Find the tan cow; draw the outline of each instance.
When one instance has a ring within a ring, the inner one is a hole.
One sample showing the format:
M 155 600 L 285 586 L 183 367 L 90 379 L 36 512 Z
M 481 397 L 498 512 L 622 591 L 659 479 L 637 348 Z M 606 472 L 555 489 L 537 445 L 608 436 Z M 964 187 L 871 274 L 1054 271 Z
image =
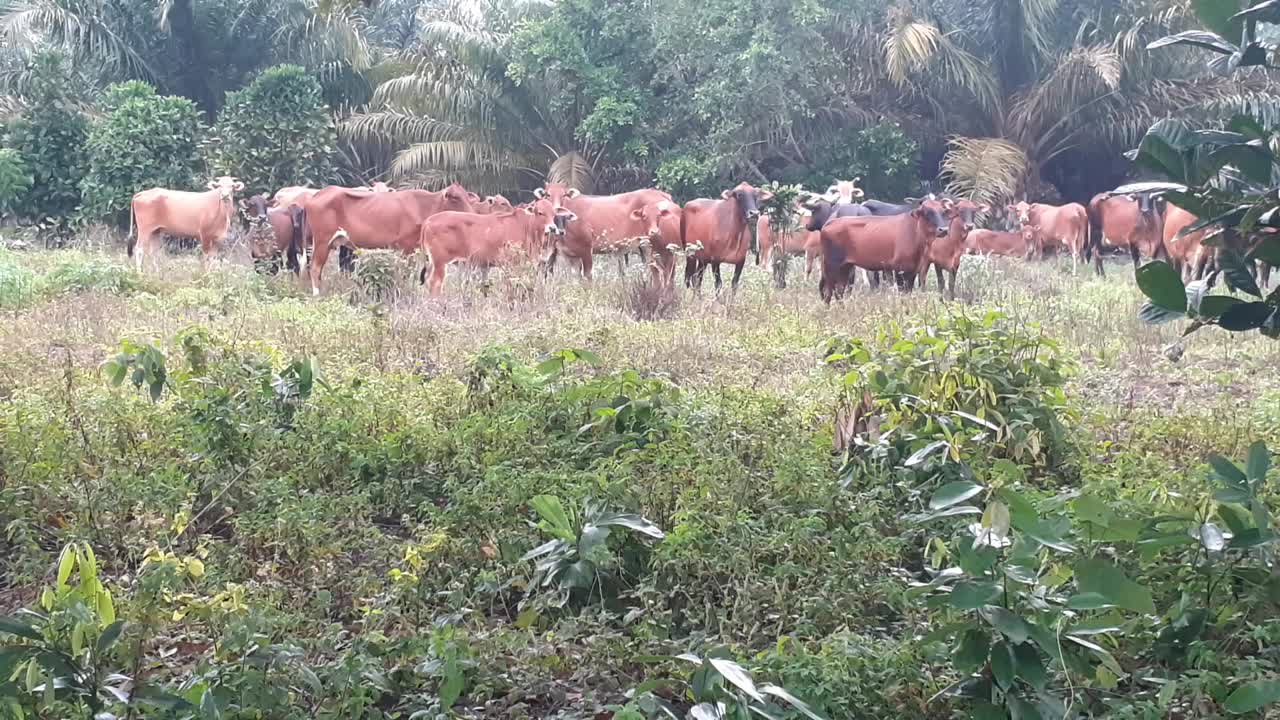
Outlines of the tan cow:
M 971 231 L 965 239 L 965 249 L 966 253 L 986 256 L 997 255 L 1012 257 L 1027 257 L 1029 246 L 1027 236 L 1030 233 L 997 231 L 979 228 Z
M 576 219 L 572 212 L 562 209 L 557 211 L 549 200 L 541 199 L 529 205 L 502 212 L 487 214 L 448 211 L 433 215 L 422 224 L 420 246 L 430 257 L 429 292 L 438 296 L 442 291 L 448 266 L 455 262 L 463 262 L 487 272 L 488 268 L 543 260 L 547 246 L 546 238 L 562 234 L 566 224 Z
M 1147 193 L 1121 195 L 1097 194 L 1090 202 L 1088 212 L 1100 231 L 1100 236 L 1093 239 L 1095 253 L 1102 244 L 1128 249 L 1136 271 L 1142 257 L 1164 258 L 1163 227 L 1160 205 L 1162 201 Z M 1095 256 L 1095 270 L 1098 275 L 1104 274 L 1101 256 Z
M 1030 229 L 1031 246 L 1042 260 L 1048 248 L 1059 246 L 1065 247 L 1071 254 L 1073 262 L 1072 268 L 1075 275 L 1088 243 L 1089 223 L 1086 209 L 1078 203 L 1056 206 L 1038 203 L 1030 204 L 1024 201 L 1008 207 L 1015 213 L 1021 227 Z
M 283 208 L 287 208 L 293 205 L 300 207 L 304 206 L 306 201 L 320 191 L 318 189 L 302 186 L 290 186 L 278 190 L 272 198 L 271 204 L 276 207 Z
M 769 216 L 761 215 L 757 222 L 757 239 L 761 251 L 756 265 L 772 266 L 772 254 L 777 252 L 790 256 L 805 256 L 806 277 L 810 277 L 816 259 L 820 254 L 821 249 L 819 232 L 806 229 L 803 223 L 791 231 L 774 232 Z
M 967 199 L 956 200 L 948 198 L 943 200 L 944 209 L 951 215 L 947 234 L 943 237 L 935 238 L 929 246 L 928 255 L 929 262 L 934 268 L 940 293 L 945 293 L 949 299 L 954 300 L 956 278 L 962 257 L 965 252 L 966 238 L 976 227 L 976 214 L 990 212 L 988 205 L 979 205 Z M 919 276 L 921 290 L 927 286 L 927 267 Z M 944 269 L 949 277 L 949 284 L 944 278 Z
M 642 189 L 609 196 L 592 196 L 583 194 L 576 188 L 557 183 L 547 183 L 535 192 L 536 197 L 550 199 L 557 210 L 563 208 L 572 211 L 578 218 L 568 229 L 553 251 L 548 266 L 548 270 L 560 253 L 580 265 L 585 279 L 590 282 L 592 277 L 594 254 L 638 252 L 647 264 L 645 247 L 650 245 L 649 225 L 636 211 L 672 199 L 670 195 L 657 189 Z
M 419 246 L 422 223 L 429 217 L 444 211 L 472 212 L 474 194 L 454 182 L 442 192 L 433 192 L 413 189 L 390 192 L 372 192 L 332 186 L 319 192 L 305 203 L 306 237 L 310 238 L 314 249 L 310 265 L 310 275 L 313 294 L 319 295 L 323 268 L 333 247 L 397 249 L 407 254 L 414 252 Z
M 1178 238 L 1178 233 L 1199 220 L 1197 216 L 1177 206 L 1168 204 L 1165 213 L 1163 227 L 1163 246 L 1173 266 L 1181 272 L 1184 283 L 1202 277 L 1207 266 L 1213 258 L 1212 250 L 1202 244 L 1207 231 L 1206 227 Z
M 652 283 L 656 286 L 670 286 L 674 275 L 675 257 L 672 248 L 680 248 L 682 244 L 681 227 L 682 208 L 671 200 L 659 200 L 634 209 L 631 214 L 631 219 L 642 224 L 651 254 L 648 260 Z
M 206 267 L 229 233 L 235 213 L 234 193 L 244 189 L 244 184 L 229 176 L 222 176 L 208 183 L 209 190 L 201 193 L 155 188 L 139 192 L 133 196 L 131 204 L 131 224 L 136 230 L 136 236 L 131 234 L 128 247 L 128 255 L 134 258 L 138 271 L 142 270 L 146 256 L 151 256 L 153 268 L 158 269 L 157 255 L 160 249 L 160 233 L 197 239 L 202 248 L 202 264 Z

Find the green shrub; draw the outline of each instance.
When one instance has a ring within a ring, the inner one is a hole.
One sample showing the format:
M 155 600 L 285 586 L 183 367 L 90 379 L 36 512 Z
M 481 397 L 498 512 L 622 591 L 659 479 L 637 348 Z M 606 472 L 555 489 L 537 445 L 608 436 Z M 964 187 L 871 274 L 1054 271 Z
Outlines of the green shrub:
M 16 208 L 17 214 L 63 236 L 68 232 L 81 201 L 80 183 L 88 168 L 86 147 L 88 120 L 76 107 L 77 98 L 71 96 L 69 75 L 64 57 L 55 53 L 42 53 L 34 59 L 30 103 L 26 111 L 10 124 L 5 144 L 17 151 L 25 165 L 33 173 L 33 186 Z
M 281 187 L 291 185 L 325 185 L 335 178 L 336 131 L 328 109 L 324 103 L 320 83 L 299 66 L 282 65 L 267 69 L 244 89 L 229 94 L 214 129 L 213 137 L 206 143 L 206 154 L 216 174 L 234 176 L 246 184 L 245 194 L 270 194 Z
M 137 81 L 111 85 L 103 100 L 104 116 L 93 125 L 88 138 L 89 170 L 82 183 L 85 217 L 95 220 L 110 219 L 118 222 L 126 219 L 132 196 L 139 191 L 155 187 L 188 190 L 195 188 L 199 162 L 197 140 L 202 130 L 198 110 L 193 102 L 184 98 L 158 95 L 150 85 Z
M 37 276 L 33 271 L 12 259 L 8 252 L 0 252 L 0 307 L 7 308 L 22 307 L 35 298 L 36 292 Z
M 658 167 L 656 173 L 657 186 L 671 194 L 677 202 L 684 203 L 696 198 L 718 198 L 722 189 L 715 162 L 709 159 L 696 157 L 692 154 L 679 154 L 666 158 Z
M 867 192 L 867 197 L 894 202 L 916 191 L 920 153 L 918 144 L 894 124 L 885 122 L 834 138 L 821 147 L 814 150 L 811 156 L 818 159 L 817 164 L 800 172 L 786 175 L 786 181 L 798 183 L 817 192 L 825 190 L 834 179 L 848 180 L 858 177 L 862 178 L 860 185 Z
M 120 294 L 128 294 L 140 289 L 141 279 L 132 267 L 117 263 L 100 256 L 87 256 L 85 257 L 61 262 L 40 279 L 40 288 L 42 292 L 56 295 L 69 292 L 102 291 Z
M 31 190 L 34 179 L 30 170 L 16 150 L 9 148 L 2 148 L 0 152 L 0 215 L 9 215 L 17 209 L 25 196 Z

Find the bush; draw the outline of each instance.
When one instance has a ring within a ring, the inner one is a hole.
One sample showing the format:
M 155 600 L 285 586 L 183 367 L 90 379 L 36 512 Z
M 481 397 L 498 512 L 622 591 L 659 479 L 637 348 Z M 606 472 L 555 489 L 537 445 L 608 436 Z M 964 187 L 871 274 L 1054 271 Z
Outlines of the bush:
M 912 193 L 917 178 L 920 153 L 918 144 L 893 123 L 881 123 L 832 140 L 811 155 L 822 160 L 822 164 L 807 168 L 785 179 L 790 182 L 798 182 L 808 188 L 820 191 L 825 190 L 834 179 L 862 178 L 860 186 L 864 188 L 868 197 L 895 201 Z
M 281 187 L 291 185 L 325 185 L 335 178 L 336 131 L 328 109 L 324 103 L 320 83 L 299 66 L 282 65 L 267 69 L 245 89 L 230 93 L 206 149 L 210 164 L 218 174 L 231 175 L 244 181 L 247 195 L 259 193 L 269 194 Z
M 93 126 L 88 138 L 89 170 L 82 183 L 85 217 L 92 219 L 125 220 L 132 196 L 142 190 L 158 187 L 186 190 L 195 187 L 199 163 L 197 139 L 201 133 L 201 124 L 196 104 L 184 98 L 157 95 L 153 87 L 143 82 L 132 81 L 114 85 L 108 91 L 102 103 L 107 114 Z
M 670 193 L 676 201 L 682 204 L 690 200 L 701 197 L 717 198 L 722 190 L 714 161 L 685 154 L 680 154 L 665 159 L 659 166 L 656 172 L 657 187 Z
M 36 57 L 32 71 L 31 101 L 27 110 L 9 126 L 6 145 L 16 150 L 25 166 L 33 172 L 32 188 L 17 205 L 16 210 L 19 215 L 42 224 L 48 221 L 59 235 L 66 235 L 81 201 L 80 184 L 87 170 L 86 142 L 88 131 L 88 120 L 75 106 L 76 99 L 69 94 L 70 80 L 65 61 L 60 54 L 46 53 Z
M 33 178 L 30 170 L 19 153 L 11 148 L 0 149 L 0 212 L 7 215 L 16 209 L 24 196 L 31 190 L 33 183 Z

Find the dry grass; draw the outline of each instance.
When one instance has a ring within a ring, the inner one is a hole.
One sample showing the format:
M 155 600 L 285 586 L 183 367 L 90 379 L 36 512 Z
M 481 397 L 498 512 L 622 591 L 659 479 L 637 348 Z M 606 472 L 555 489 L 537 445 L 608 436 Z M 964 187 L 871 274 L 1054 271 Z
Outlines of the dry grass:
M 1157 404 L 1170 409 L 1230 401 L 1250 389 L 1269 389 L 1280 343 L 1209 330 L 1186 338 L 1183 358 L 1175 364 L 1164 358 L 1164 349 L 1179 340 L 1180 326 L 1148 327 L 1135 319 L 1140 298 L 1125 262 L 1112 264 L 1107 279 L 1071 275 L 1069 259 L 1035 263 L 967 258 L 961 270 L 958 302 L 944 303 L 934 290 L 907 294 L 858 286 L 844 303 L 823 306 L 812 283 L 801 281 L 779 292 L 764 269 L 748 268 L 739 293 L 678 290 L 669 297 L 639 281 L 640 268 L 630 267 L 630 278 L 606 277 L 589 286 L 568 272 L 547 280 L 530 271 L 492 272 L 484 279 L 462 271 L 451 275 L 444 298 L 428 298 L 416 282 L 416 273 L 396 273 L 397 291 L 376 307 L 352 300 L 353 281 L 336 272 L 328 272 L 324 296 L 313 300 L 290 274 L 269 278 L 254 274 L 242 259 L 224 263 L 204 274 L 194 258 L 168 257 L 160 277 L 145 277 L 141 290 L 125 296 L 94 290 L 45 298 L 3 313 L 4 342 L 0 344 L 0 389 L 36 390 L 60 379 L 68 356 L 74 367 L 89 373 L 125 338 L 167 343 L 182 329 L 199 324 L 227 342 L 286 358 L 314 353 L 329 377 L 350 378 L 372 369 L 419 374 L 460 374 L 470 356 L 486 345 L 505 344 L 530 357 L 568 346 L 593 349 L 610 365 L 663 374 L 691 390 L 747 385 L 790 394 L 824 393 L 819 346 L 834 333 L 869 336 L 889 323 L 915 327 L 966 307 L 1000 310 L 1019 322 L 1036 323 L 1077 358 L 1081 368 L 1070 389 L 1093 408 Z M 44 276 L 57 266 L 103 258 L 98 251 L 31 251 L 1 255 L 0 260 Z M 125 264 L 123 254 L 108 254 L 113 262 Z

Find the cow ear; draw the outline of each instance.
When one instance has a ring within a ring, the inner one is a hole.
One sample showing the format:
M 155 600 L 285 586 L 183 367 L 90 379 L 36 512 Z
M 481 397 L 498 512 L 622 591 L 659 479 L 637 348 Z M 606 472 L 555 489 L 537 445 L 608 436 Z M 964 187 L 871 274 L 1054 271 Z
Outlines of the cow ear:
M 826 192 L 827 195 L 834 195 L 832 194 L 838 195 L 839 191 L 837 185 L 831 185 Z
M 522 209 L 525 214 L 532 215 L 536 214 L 532 206 L 523 206 Z
M 987 204 L 982 204 L 977 207 L 977 211 L 983 213 L 987 213 L 991 211 L 991 207 Z
M 853 198 L 861 198 L 865 197 L 865 192 L 861 188 L 855 187 L 851 194 Z
M 546 192 L 545 192 L 544 188 L 536 188 L 533 192 L 534 196 L 540 199 L 546 196 Z
M 635 221 L 644 221 L 644 212 L 642 208 L 638 208 L 633 210 L 630 214 L 630 218 Z
M 468 192 L 467 194 L 470 202 L 476 203 L 480 202 L 480 198 L 477 193 L 472 192 Z
M 239 181 L 233 182 L 233 191 L 238 192 L 243 191 L 245 187 L 244 183 Z
M 571 211 L 564 211 L 559 214 L 565 219 L 566 222 L 572 222 L 578 219 L 577 215 Z
M 574 198 L 578 197 L 582 193 L 576 188 L 569 188 L 564 195 L 568 198 Z
M 731 190 L 724 190 L 721 194 L 721 198 L 727 200 L 731 198 L 732 194 Z
M 766 203 L 772 200 L 774 196 L 774 193 L 767 191 L 760 191 L 758 197 L 758 203 Z
M 209 181 L 207 184 L 207 189 L 214 189 L 218 187 L 218 183 L 215 181 Z

